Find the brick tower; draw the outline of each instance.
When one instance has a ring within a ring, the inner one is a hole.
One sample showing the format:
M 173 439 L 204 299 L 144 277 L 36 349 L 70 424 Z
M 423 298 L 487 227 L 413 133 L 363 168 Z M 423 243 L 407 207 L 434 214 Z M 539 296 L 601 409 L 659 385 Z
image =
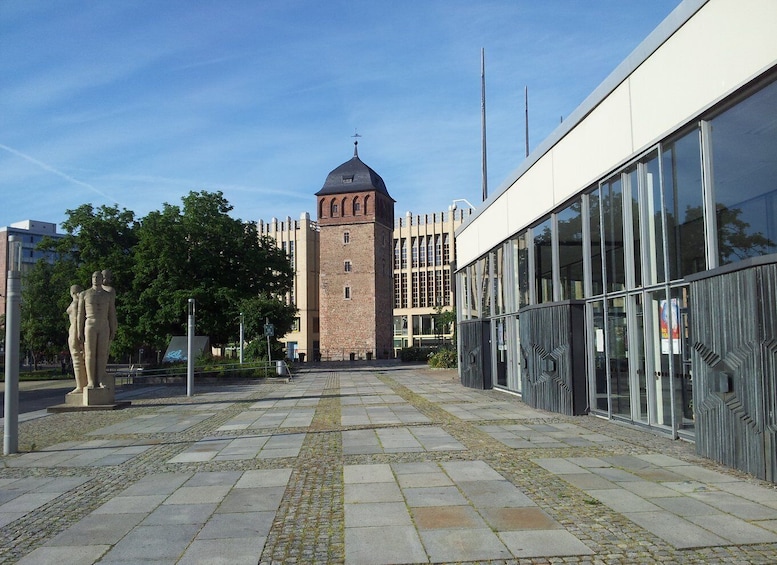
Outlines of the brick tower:
M 392 351 L 393 309 L 392 241 L 394 221 L 394 200 L 389 194 L 382 178 L 358 158 L 358 140 L 355 144 L 353 158 L 330 172 L 322 189 L 317 192 L 318 223 L 320 230 L 320 344 L 322 358 L 334 360 L 369 358 L 388 358 Z

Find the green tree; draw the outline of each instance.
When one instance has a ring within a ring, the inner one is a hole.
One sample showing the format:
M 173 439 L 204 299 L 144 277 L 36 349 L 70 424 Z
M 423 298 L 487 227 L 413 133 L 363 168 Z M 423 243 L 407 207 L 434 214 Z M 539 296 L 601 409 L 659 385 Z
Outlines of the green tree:
M 43 240 L 39 247 L 56 252 L 59 258 L 55 269 L 58 274 L 57 283 L 63 287 L 57 290 L 67 298 L 69 286 L 75 283 L 87 289 L 91 284 L 91 276 L 94 271 L 110 270 L 112 274 L 112 285 L 116 290 L 116 307 L 119 324 L 117 335 L 112 345 L 113 357 L 123 358 L 135 351 L 142 340 L 133 317 L 135 297 L 130 290 L 134 274 L 134 252 L 137 242 L 137 223 L 133 212 L 113 206 L 102 206 L 96 209 L 91 204 L 85 204 L 75 209 L 66 211 L 68 217 L 62 225 L 66 233 L 60 240 Z
M 22 350 L 29 352 L 36 371 L 41 360 L 67 350 L 68 319 L 65 312 L 71 300 L 69 293 L 69 285 L 63 284 L 63 273 L 57 271 L 56 266 L 41 259 L 24 276 L 22 288 L 21 327 L 20 337 Z
M 165 204 L 161 212 L 153 212 L 141 221 L 138 233 L 134 287 L 137 298 L 135 303 L 138 325 L 154 347 L 162 348 L 172 335 L 181 335 L 185 330 L 188 298 L 195 298 L 197 333 L 210 336 L 212 345 L 222 347 L 234 340 L 241 301 L 262 296 L 269 300 L 290 291 L 293 278 L 293 271 L 286 255 L 269 240 L 259 237 L 255 223 L 242 221 L 228 216 L 232 208 L 221 192 L 192 192 L 183 198 L 183 207 Z
M 261 360 L 267 359 L 267 340 L 264 336 L 264 326 L 267 320 L 274 326 L 274 334 L 270 339 L 270 345 L 273 360 L 283 358 L 283 346 L 278 339 L 291 331 L 297 311 L 297 307 L 285 303 L 265 293 L 257 297 L 249 298 L 240 302 L 240 310 L 243 314 L 244 322 L 244 339 L 250 343 L 245 351 L 250 359 Z

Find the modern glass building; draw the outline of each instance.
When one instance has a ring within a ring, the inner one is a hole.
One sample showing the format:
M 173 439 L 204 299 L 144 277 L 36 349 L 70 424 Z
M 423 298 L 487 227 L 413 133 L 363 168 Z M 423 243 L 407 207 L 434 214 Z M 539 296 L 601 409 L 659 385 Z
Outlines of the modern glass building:
M 460 377 L 466 386 L 498 388 L 522 394 L 526 403 L 558 412 L 595 415 L 649 427 L 696 441 L 699 454 L 777 482 L 777 32 L 777 2 L 770 0 L 685 0 L 582 104 L 457 231 L 457 308 L 459 315 Z

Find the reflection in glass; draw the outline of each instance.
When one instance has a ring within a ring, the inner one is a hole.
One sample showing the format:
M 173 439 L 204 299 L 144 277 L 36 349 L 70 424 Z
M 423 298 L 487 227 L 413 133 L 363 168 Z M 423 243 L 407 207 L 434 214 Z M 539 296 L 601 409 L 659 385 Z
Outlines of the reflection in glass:
M 777 82 L 775 82 L 710 121 L 714 190 L 716 206 L 718 248 L 718 256 L 721 266 L 748 258 L 777 252 Z
M 625 255 L 624 244 L 622 186 L 620 174 L 607 182 L 601 185 L 602 204 L 603 214 L 606 281 L 608 293 L 625 289 Z
M 613 414 L 631 418 L 630 399 L 629 353 L 626 301 L 624 297 L 607 300 L 607 334 L 609 366 L 610 391 Z
M 582 201 L 579 197 L 569 206 L 557 213 L 559 267 L 560 271 L 561 295 L 562 300 L 583 298 L 583 244 L 582 221 Z
M 552 262 L 552 227 L 551 219 L 549 218 L 533 228 L 535 268 L 536 299 L 537 303 L 551 302 L 553 299 L 552 289 L 553 291 Z
M 665 145 L 662 155 L 663 164 L 664 198 L 667 226 L 667 248 L 671 280 L 676 280 L 706 269 L 703 213 L 702 174 L 699 133 L 697 128 L 672 143 Z
M 589 211 L 589 224 L 591 275 L 591 291 L 594 296 L 602 294 L 604 289 L 603 284 L 602 244 L 601 233 L 600 208 L 600 190 L 598 188 L 588 195 Z
M 591 330 L 591 340 L 589 347 L 592 352 L 594 379 L 594 409 L 608 414 L 607 360 L 605 341 L 604 312 L 604 306 L 601 300 L 590 303 L 592 327 Z
M 659 181 L 659 164 L 657 154 L 654 153 L 644 164 L 643 170 L 644 178 L 643 191 L 645 204 L 644 208 L 646 213 L 643 222 L 646 227 L 647 241 L 642 243 L 647 265 L 647 272 L 643 273 L 643 285 L 655 284 L 665 281 L 664 250 L 664 242 L 662 226 L 660 182 Z
M 519 309 L 529 304 L 529 258 L 527 233 L 524 231 L 512 240 L 514 275 L 515 283 L 517 287 L 516 292 L 518 299 L 517 305 Z
M 641 237 L 639 207 L 639 195 L 637 169 L 635 167 L 624 176 L 627 180 L 630 188 L 631 202 L 631 219 L 632 227 L 631 231 L 632 239 L 634 279 L 634 286 L 639 288 L 642 284 L 641 270 L 642 266 L 641 257 Z

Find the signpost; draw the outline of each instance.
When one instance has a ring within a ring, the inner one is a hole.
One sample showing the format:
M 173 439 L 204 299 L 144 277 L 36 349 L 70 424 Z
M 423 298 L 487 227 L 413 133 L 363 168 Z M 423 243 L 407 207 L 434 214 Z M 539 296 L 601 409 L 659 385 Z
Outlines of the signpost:
M 268 360 L 271 365 L 272 362 L 270 344 L 270 337 L 274 335 L 274 325 L 269 322 L 269 318 L 266 318 L 266 322 L 264 326 L 264 333 L 267 339 Z

